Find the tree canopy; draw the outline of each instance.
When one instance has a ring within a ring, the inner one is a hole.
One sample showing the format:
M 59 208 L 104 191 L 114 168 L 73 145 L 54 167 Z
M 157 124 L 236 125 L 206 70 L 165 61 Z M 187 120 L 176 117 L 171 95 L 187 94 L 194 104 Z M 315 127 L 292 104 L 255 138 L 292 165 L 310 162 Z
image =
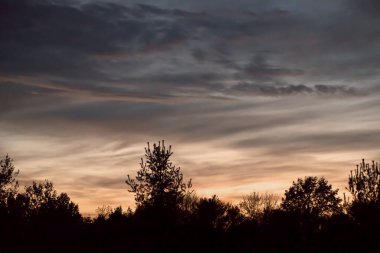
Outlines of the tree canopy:
M 289 189 L 285 191 L 285 197 L 282 202 L 282 208 L 286 211 L 294 212 L 302 214 L 317 216 L 328 216 L 341 210 L 340 204 L 341 200 L 337 195 L 338 189 L 333 190 L 331 184 L 330 186 L 325 178 L 311 177 L 309 176 L 304 179 L 298 178 L 297 182 L 293 182 L 293 185 Z

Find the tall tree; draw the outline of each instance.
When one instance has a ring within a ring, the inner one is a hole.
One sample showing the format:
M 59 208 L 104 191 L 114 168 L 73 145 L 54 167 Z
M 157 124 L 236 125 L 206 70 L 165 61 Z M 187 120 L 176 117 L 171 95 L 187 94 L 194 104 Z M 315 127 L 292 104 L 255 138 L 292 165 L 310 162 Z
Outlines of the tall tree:
M 140 168 L 135 179 L 132 179 L 129 174 L 126 183 L 130 188 L 129 191 L 134 193 L 137 206 L 170 207 L 176 207 L 180 204 L 189 188 L 191 188 L 191 179 L 186 183 L 184 182 L 182 173 L 179 167 L 174 166 L 170 160 L 173 153 L 170 145 L 167 149 L 163 141 L 156 144 L 154 142 L 152 150 L 149 143 L 147 148 L 145 148 L 145 159 L 141 158 Z
M 286 211 L 295 212 L 301 214 L 316 216 L 320 217 L 324 216 L 328 216 L 335 213 L 339 212 L 341 208 L 340 204 L 341 200 L 337 195 L 339 189 L 333 190 L 331 185 L 327 181 L 325 178 L 309 177 L 305 177 L 305 179 L 298 178 L 297 182 L 293 182 L 293 185 L 289 189 L 285 191 L 285 197 L 282 202 L 282 208 Z

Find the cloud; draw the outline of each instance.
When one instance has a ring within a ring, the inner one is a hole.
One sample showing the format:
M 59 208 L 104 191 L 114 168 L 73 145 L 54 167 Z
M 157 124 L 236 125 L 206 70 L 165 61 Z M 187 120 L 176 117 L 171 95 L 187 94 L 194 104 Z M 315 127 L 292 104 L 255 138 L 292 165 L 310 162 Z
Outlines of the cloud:
M 370 0 L 356 1 L 350 0 L 349 2 L 348 0 L 349 6 L 353 12 L 358 12 L 362 14 L 363 14 L 364 17 L 370 18 L 374 18 L 379 19 L 380 9 L 380 5 L 378 1 L 374 0 Z
M 295 85 L 289 84 L 291 85 L 277 85 L 265 84 L 263 85 L 251 83 L 239 83 L 231 89 L 233 92 L 237 92 L 241 93 L 254 95 L 259 96 L 272 96 L 295 95 L 303 95 L 307 94 L 314 95 L 331 95 L 350 96 L 354 96 L 361 95 L 352 87 L 348 87 L 341 85 L 331 85 L 319 84 L 312 86 L 308 86 L 301 84 Z
M 218 193 L 223 197 L 233 196 L 264 188 L 266 180 L 270 190 L 281 191 L 296 177 L 304 175 L 327 175 L 341 186 L 349 164 L 365 156 L 375 160 L 379 153 L 378 144 L 380 55 L 378 5 L 373 1 L 333 1 L 321 3 L 310 1 L 250 0 L 228 1 L 181 1 L 173 0 L 163 1 L 143 0 L 136 4 L 131 1 L 106 0 L 70 1 L 0 1 L 0 151 L 15 155 L 24 180 L 50 178 L 58 188 L 66 191 L 92 212 L 97 200 L 134 201 L 122 188 L 124 177 L 136 169 L 146 141 L 165 139 L 175 146 L 175 158 L 204 194 Z
M 262 96 L 302 94 L 354 94 L 358 88 L 345 84 L 339 85 L 315 86 L 292 84 L 277 87 L 271 84 L 290 79 L 287 83 L 321 82 L 314 74 L 318 64 L 319 74 L 326 72 L 331 79 L 342 80 L 336 65 L 341 62 L 333 59 L 330 64 L 319 65 L 324 61 L 322 54 L 311 61 L 306 56 L 304 66 L 295 63 L 308 49 L 312 52 L 329 51 L 329 47 L 333 42 L 321 40 L 317 35 L 324 35 L 321 39 L 328 38 L 315 20 L 310 20 L 290 9 L 285 9 L 277 3 L 251 5 L 258 8 L 254 11 L 242 9 L 234 11 L 233 17 L 222 11 L 208 8 L 203 11 L 166 6 L 148 4 L 126 5 L 121 3 L 91 2 L 84 4 L 44 1 L 19 2 L 3 1 L 1 6 L 7 14 L 1 16 L 1 27 L 3 38 L 0 42 L 1 47 L 0 74 L 11 76 L 10 81 L 16 82 L 17 76 L 21 75 L 40 79 L 24 84 L 38 88 L 47 88 L 75 96 L 86 97 L 96 97 L 101 99 L 158 102 L 182 98 L 187 95 L 208 98 L 218 94 L 222 96 L 229 96 L 232 90 L 241 91 L 254 91 L 250 93 Z M 339 16 L 335 19 L 329 18 L 327 27 L 338 36 L 348 36 L 347 31 L 336 32 L 334 27 L 341 22 Z M 316 42 L 311 46 L 304 39 L 311 36 L 310 29 L 315 33 Z M 299 53 L 292 48 L 299 45 Z M 373 71 L 370 64 L 367 71 Z M 300 34 L 292 34 L 295 29 Z
M 356 130 L 354 131 L 332 132 L 327 132 L 321 131 L 321 133 L 303 133 L 291 136 L 276 136 L 276 138 L 272 138 L 268 136 L 259 137 L 248 140 L 236 141 L 235 146 L 243 147 L 262 146 L 266 148 L 271 154 L 275 154 L 280 156 L 284 156 L 292 154 L 306 154 L 304 153 L 312 154 L 343 151 L 346 152 L 361 152 L 359 151 L 366 152 L 368 143 L 372 143 L 378 141 L 378 137 L 379 132 L 374 130 Z
M 52 4 L 48 2 L 28 2 L 22 1 L 15 3 L 11 1 L 6 1 L 1 3 L 5 14 L 1 18 L 1 26 L 3 38 L 1 42 L 1 49 L 2 58 L 0 66 L 0 71 L 8 73 L 39 74 L 78 78 L 99 78 L 104 77 L 99 70 L 101 63 L 92 57 L 92 55 L 127 53 L 134 53 L 146 51 L 164 50 L 184 40 L 184 36 L 181 31 L 174 28 L 174 23 L 165 21 L 157 22 L 153 19 L 138 19 L 131 17 L 132 9 L 120 5 L 110 4 L 89 4 L 77 7 L 72 6 Z M 148 10 L 138 8 L 143 14 Z
M 271 66 L 267 64 L 266 60 L 261 54 L 255 56 L 248 66 L 244 69 L 244 72 L 251 77 L 259 79 L 265 78 L 287 76 L 295 76 L 302 75 L 304 71 L 300 70 L 292 69 L 278 68 Z

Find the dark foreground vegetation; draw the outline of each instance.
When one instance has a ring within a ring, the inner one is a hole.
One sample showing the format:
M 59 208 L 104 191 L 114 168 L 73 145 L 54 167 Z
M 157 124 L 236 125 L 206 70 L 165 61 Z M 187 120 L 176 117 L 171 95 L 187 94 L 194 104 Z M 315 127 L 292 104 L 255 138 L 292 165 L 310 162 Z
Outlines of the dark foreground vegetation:
M 185 181 L 179 168 L 170 162 L 172 151 L 161 142 L 145 149 L 145 156 L 141 161 L 141 168 L 135 177 L 127 176 L 126 183 L 130 192 L 135 195 L 136 209 L 124 211 L 119 207 L 112 209 L 108 207 L 101 207 L 97 209 L 98 216 L 93 219 L 82 217 L 76 204 L 72 202 L 67 194 L 55 192 L 52 182 L 34 183 L 21 191 L 16 180 L 18 173 L 13 166 L 12 159 L 8 156 L 1 160 L 0 179 L 0 252 L 380 252 L 380 173 L 377 163 L 366 164 L 364 160 L 349 174 L 347 188 L 351 194 L 350 198 L 342 200 L 338 196 L 338 190 L 332 188 L 325 178 L 311 177 L 296 180 L 285 193 L 282 199 L 274 194 L 253 193 L 246 195 L 238 205 L 223 202 L 216 196 L 200 198 L 192 190 L 191 180 Z

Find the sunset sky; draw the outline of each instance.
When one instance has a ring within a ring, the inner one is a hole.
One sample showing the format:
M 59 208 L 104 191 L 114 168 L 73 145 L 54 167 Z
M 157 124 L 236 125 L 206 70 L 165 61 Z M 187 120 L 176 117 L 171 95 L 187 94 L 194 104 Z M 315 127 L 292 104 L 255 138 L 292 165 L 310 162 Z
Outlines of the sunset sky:
M 224 200 L 237 202 L 242 195 L 254 191 L 283 193 L 299 176 L 324 176 L 336 189 L 345 190 L 349 171 L 363 158 L 379 161 L 380 155 L 380 1 L 372 0 L 288 0 L 200 0 L 184 1 L 176 0 L 106 1 L 0 0 L 0 156 L 9 154 L 20 171 L 19 180 L 21 185 L 30 184 L 32 180 L 50 179 L 59 192 L 67 192 L 83 213 L 94 213 L 95 208 L 102 205 L 133 207 L 134 200 L 124 181 L 128 174 L 135 176 L 147 142 L 156 142 L 163 139 L 172 146 L 174 163 L 180 166 L 186 180 L 192 177 L 194 190 L 201 196 L 217 195 Z

